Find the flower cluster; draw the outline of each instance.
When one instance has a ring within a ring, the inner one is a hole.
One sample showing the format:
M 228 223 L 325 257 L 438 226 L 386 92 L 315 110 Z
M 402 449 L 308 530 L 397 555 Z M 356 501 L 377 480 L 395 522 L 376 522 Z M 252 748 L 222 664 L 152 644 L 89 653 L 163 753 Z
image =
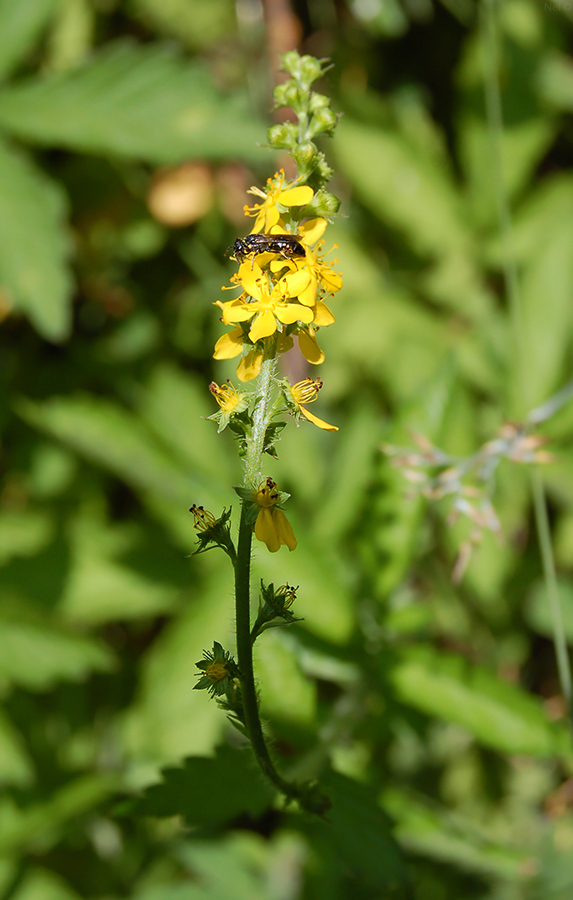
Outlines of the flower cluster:
M 276 340 L 276 351 L 280 353 L 290 349 L 296 336 L 301 351 L 309 363 L 317 365 L 325 360 L 316 338 L 317 329 L 331 324 L 336 320 L 324 298 L 337 292 L 342 286 L 342 276 L 332 270 L 336 260 L 327 261 L 323 252 L 324 242 L 322 238 L 328 223 L 324 217 L 315 217 L 302 221 L 306 210 L 313 202 L 315 193 L 309 185 L 287 185 L 282 170 L 268 180 L 266 192 L 254 186 L 250 191 L 263 201 L 245 209 L 246 215 L 256 218 L 250 235 L 261 235 L 246 259 L 240 259 L 238 272 L 231 277 L 232 287 L 240 290 L 239 296 L 229 301 L 215 301 L 222 311 L 222 322 L 235 327 L 216 342 L 214 355 L 215 359 L 230 359 L 241 355 L 237 370 L 237 377 L 244 383 L 258 376 L 263 358 L 265 338 Z M 280 240 L 281 236 L 297 239 L 289 243 Z
M 278 356 L 293 347 L 296 340 L 302 354 L 312 366 L 324 362 L 324 354 L 317 341 L 317 330 L 335 322 L 327 300 L 342 288 L 342 276 L 333 270 L 336 262 L 325 250 L 324 235 L 329 221 L 338 208 L 338 200 L 324 189 L 332 171 L 312 139 L 319 134 L 332 134 L 337 119 L 328 98 L 311 90 L 311 85 L 327 71 L 326 61 L 292 52 L 283 55 L 283 68 L 292 77 L 275 89 L 275 106 L 291 105 L 297 120 L 269 128 L 269 145 L 287 151 L 297 165 L 298 177 L 288 181 L 282 168 L 268 179 L 265 189 L 251 187 L 254 203 L 243 210 L 253 220 L 250 234 L 235 239 L 231 253 L 238 266 L 225 290 L 237 291 L 233 299 L 215 301 L 222 322 L 231 328 L 215 342 L 215 360 L 238 359 L 237 376 L 241 383 L 256 381 L 245 390 L 237 390 L 230 381 L 208 385 L 219 409 L 208 417 L 217 422 L 219 433 L 228 427 L 239 443 L 239 455 L 244 461 L 244 483 L 234 488 L 242 503 L 236 548 L 230 533 L 229 514 L 225 510 L 218 519 L 199 505 L 191 508 L 198 534 L 199 553 L 218 546 L 229 556 L 234 568 L 237 663 L 217 641 L 197 665 L 201 672 L 195 688 L 207 690 L 227 712 L 230 722 L 249 740 L 262 772 L 288 799 L 297 801 L 303 809 L 322 815 L 331 805 L 314 782 L 299 783 L 285 779 L 277 771 L 266 744 L 259 713 L 252 649 L 256 639 L 267 629 L 300 621 L 291 610 L 298 590 L 290 585 L 262 584 L 258 615 L 251 625 L 251 560 L 253 535 L 274 555 L 284 545 L 292 552 L 298 544 L 282 506 L 290 495 L 280 491 L 272 477 L 263 477 L 265 454 L 278 458 L 274 447 L 285 425 L 283 413 L 290 413 L 298 424 L 307 420 L 325 432 L 339 430 L 305 408 L 317 399 L 322 379 L 307 377 L 292 385 L 278 374 Z

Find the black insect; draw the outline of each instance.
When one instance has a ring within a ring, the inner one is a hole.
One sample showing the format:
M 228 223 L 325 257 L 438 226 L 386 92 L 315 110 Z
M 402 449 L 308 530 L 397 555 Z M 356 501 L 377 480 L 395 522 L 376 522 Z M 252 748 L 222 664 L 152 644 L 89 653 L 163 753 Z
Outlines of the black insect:
M 260 233 L 258 234 L 250 234 L 243 238 L 236 239 L 231 249 L 235 258 L 238 262 L 243 262 L 245 258 L 251 255 L 267 252 L 282 255 L 286 260 L 298 256 L 305 256 L 305 251 L 296 234 L 276 234 Z

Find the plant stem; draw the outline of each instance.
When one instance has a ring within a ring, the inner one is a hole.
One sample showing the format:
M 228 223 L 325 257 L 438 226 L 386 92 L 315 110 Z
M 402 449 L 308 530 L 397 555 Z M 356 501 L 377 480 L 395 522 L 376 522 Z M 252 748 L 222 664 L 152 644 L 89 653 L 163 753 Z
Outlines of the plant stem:
M 245 727 L 259 766 L 268 779 L 288 798 L 303 800 L 306 792 L 304 787 L 284 780 L 277 771 L 271 759 L 265 739 L 260 718 L 254 674 L 250 616 L 250 570 L 253 526 L 248 516 L 248 501 L 243 501 L 242 506 L 235 569 L 235 589 L 237 660 L 240 673 Z M 268 340 L 259 376 L 259 400 L 253 413 L 253 422 L 251 435 L 247 445 L 244 486 L 255 489 L 263 477 L 261 469 L 264 451 L 266 431 L 269 425 L 273 379 L 276 363 L 276 340 Z
M 248 519 L 244 502 L 241 513 L 235 572 L 237 659 L 240 673 L 245 725 L 256 759 L 262 771 L 279 790 L 292 799 L 298 798 L 300 793 L 299 787 L 284 780 L 277 771 L 270 757 L 260 721 L 253 666 L 252 645 L 250 631 L 250 565 L 253 525 Z

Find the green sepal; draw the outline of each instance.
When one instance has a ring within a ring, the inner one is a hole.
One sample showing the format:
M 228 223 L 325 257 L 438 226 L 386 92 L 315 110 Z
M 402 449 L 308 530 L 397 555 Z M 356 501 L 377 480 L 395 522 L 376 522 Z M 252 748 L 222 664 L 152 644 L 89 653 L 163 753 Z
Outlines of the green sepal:
M 303 621 L 302 617 L 297 617 L 289 610 L 296 598 L 296 588 L 289 585 L 282 585 L 275 590 L 273 582 L 266 585 L 261 579 L 261 591 L 257 618 L 251 631 L 251 639 L 253 643 L 260 634 L 269 628 L 285 626 L 296 622 Z
M 275 451 L 274 446 L 280 438 L 281 431 L 286 427 L 287 422 L 276 422 L 269 425 L 266 430 L 264 440 L 264 452 L 272 456 L 273 458 L 278 459 L 278 455 Z

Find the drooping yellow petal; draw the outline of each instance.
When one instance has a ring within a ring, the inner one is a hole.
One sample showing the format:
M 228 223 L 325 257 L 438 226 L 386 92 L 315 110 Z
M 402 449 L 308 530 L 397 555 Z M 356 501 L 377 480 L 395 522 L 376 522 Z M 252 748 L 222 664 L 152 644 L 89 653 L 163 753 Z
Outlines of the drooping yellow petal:
M 262 338 L 271 336 L 276 330 L 276 322 L 275 317 L 272 311 L 267 309 L 262 311 L 257 317 L 252 326 L 249 333 L 249 338 L 255 343 Z
M 279 546 L 285 544 L 288 548 L 290 552 L 295 549 L 297 545 L 297 541 L 292 528 L 284 512 L 280 509 L 272 509 L 272 515 L 277 535 L 280 542 Z
M 307 419 L 318 427 L 324 430 L 332 432 L 340 429 L 336 426 L 332 425 L 319 418 L 302 406 L 298 406 L 300 411 Z
M 305 206 L 313 200 L 314 193 L 311 187 L 307 185 L 303 185 L 288 189 L 280 193 L 277 198 L 277 202 L 284 206 Z
M 300 230 L 304 243 L 311 245 L 317 242 L 322 237 L 327 226 L 327 221 L 321 217 L 309 220 L 301 226 Z
M 237 376 L 241 382 L 247 382 L 258 376 L 261 366 L 263 358 L 263 352 L 257 349 L 253 349 L 241 359 L 236 370 Z
M 281 540 L 277 531 L 273 514 L 277 512 L 267 507 L 261 507 L 255 525 L 255 535 L 257 539 L 266 544 L 267 548 L 270 552 L 274 552 L 278 551 L 281 545 Z
M 215 345 L 213 357 L 218 360 L 234 358 L 241 353 L 244 341 L 242 328 L 238 327 L 220 337 Z
M 327 326 L 332 324 L 335 322 L 335 318 L 328 306 L 322 301 L 318 301 L 314 308 L 314 323 L 318 326 Z
M 325 358 L 324 354 L 320 348 L 313 333 L 304 331 L 300 331 L 298 337 L 300 350 L 308 362 L 315 365 L 321 364 Z

